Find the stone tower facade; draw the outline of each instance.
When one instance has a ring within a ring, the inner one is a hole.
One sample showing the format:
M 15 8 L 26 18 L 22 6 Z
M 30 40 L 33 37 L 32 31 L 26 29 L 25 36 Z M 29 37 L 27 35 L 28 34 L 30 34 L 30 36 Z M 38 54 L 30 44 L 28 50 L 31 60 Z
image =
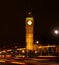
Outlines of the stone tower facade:
M 31 12 L 29 12 L 27 17 L 26 18 L 25 22 L 26 24 L 26 49 L 29 50 L 33 50 L 33 34 L 34 24 L 34 20 Z

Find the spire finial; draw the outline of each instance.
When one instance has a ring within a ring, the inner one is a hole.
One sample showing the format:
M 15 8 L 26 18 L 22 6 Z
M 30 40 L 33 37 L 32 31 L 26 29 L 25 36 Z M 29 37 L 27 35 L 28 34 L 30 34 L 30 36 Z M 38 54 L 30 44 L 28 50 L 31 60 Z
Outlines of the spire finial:
M 29 16 L 31 13 L 32 12 L 28 12 Z
M 28 12 L 28 16 L 31 17 L 32 17 L 32 12 L 30 12 L 32 11 Z

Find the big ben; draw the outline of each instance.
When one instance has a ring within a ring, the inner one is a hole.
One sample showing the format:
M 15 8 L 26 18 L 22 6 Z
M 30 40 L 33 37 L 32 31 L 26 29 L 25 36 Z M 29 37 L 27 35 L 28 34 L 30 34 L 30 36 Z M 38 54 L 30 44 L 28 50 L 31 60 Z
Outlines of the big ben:
M 26 18 L 25 23 L 26 21 L 26 49 L 28 50 L 32 50 L 33 52 L 33 36 L 34 24 L 34 20 L 31 12 L 29 12 L 27 17 Z

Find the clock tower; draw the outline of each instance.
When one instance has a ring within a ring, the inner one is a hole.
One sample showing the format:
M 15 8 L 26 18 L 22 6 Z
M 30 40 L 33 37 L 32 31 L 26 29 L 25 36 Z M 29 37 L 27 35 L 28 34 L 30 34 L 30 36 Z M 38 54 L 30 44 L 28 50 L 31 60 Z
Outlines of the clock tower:
M 26 18 L 25 23 L 26 21 L 26 49 L 29 50 L 33 51 L 33 34 L 34 24 L 34 20 L 31 12 L 29 12 L 27 17 Z

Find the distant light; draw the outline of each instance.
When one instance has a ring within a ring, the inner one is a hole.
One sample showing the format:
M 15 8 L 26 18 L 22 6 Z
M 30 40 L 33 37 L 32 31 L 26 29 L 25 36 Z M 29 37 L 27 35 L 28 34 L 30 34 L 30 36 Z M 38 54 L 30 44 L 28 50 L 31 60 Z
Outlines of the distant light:
M 25 53 L 24 49 L 23 51 L 22 49 L 22 53 Z
M 8 50 L 6 51 L 13 51 L 10 49 Z
M 32 21 L 30 19 L 28 22 L 28 25 L 31 25 L 32 23 Z
M 17 46 L 14 47 L 17 48 Z
M 31 13 L 32 12 L 27 13 L 30 15 Z
M 39 52 L 37 51 L 35 51 L 35 54 Z
M 24 55 L 23 58 L 25 57 Z
M 1 51 L 0 54 L 2 53 Z
M 37 45 L 39 42 L 40 41 L 36 41 Z
M 6 53 L 6 50 L 1 51 L 5 53 Z
M 54 32 L 56 35 L 59 34 L 59 31 L 57 30 L 54 31 Z

